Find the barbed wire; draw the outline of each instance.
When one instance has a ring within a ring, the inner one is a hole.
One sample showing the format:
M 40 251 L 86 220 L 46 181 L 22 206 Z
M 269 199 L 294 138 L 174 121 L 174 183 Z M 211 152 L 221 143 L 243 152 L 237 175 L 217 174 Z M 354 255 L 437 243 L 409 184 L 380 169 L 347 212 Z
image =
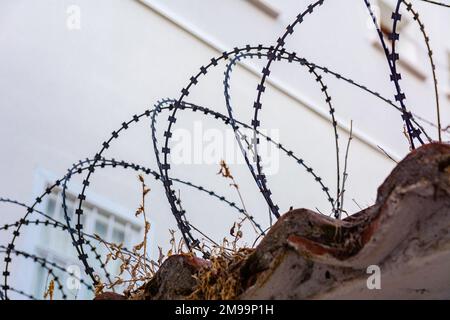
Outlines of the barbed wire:
M 6 198 L 0 198 L 0 203 L 7 203 L 23 207 L 26 211 L 20 220 L 0 226 L 0 232 L 12 232 L 12 239 L 6 246 L 0 245 L 0 251 L 4 256 L 3 284 L 0 299 L 8 299 L 8 291 L 13 292 L 30 299 L 37 298 L 20 289 L 12 287 L 8 281 L 11 276 L 11 265 L 13 256 L 29 259 L 41 266 L 52 276 L 62 294 L 63 299 L 67 298 L 64 288 L 54 270 L 67 273 L 66 268 L 48 259 L 16 248 L 16 244 L 24 226 L 38 226 L 57 229 L 69 236 L 79 261 L 92 284 L 88 284 L 82 277 L 78 279 L 90 292 L 98 283 L 100 269 L 111 285 L 112 281 L 101 255 L 94 244 L 102 242 L 94 235 L 86 233 L 82 223 L 87 192 L 92 178 L 98 169 L 109 168 L 131 169 L 151 176 L 161 183 L 171 211 L 187 247 L 208 257 L 210 253 L 200 245 L 199 236 L 211 239 L 205 232 L 191 223 L 173 186 L 177 183 L 201 192 L 227 205 L 250 220 L 258 230 L 258 239 L 267 232 L 256 219 L 237 204 L 215 191 L 187 180 L 171 176 L 170 151 L 175 124 L 184 111 L 200 113 L 205 117 L 218 120 L 233 130 L 235 139 L 247 167 L 269 210 L 270 217 L 280 218 L 280 208 L 275 200 L 264 171 L 263 159 L 259 147 L 262 139 L 274 146 L 295 163 L 304 169 L 324 194 L 331 207 L 330 214 L 339 219 L 342 210 L 341 197 L 341 179 L 338 125 L 335 108 L 325 76 L 330 75 L 379 99 L 386 105 L 400 112 L 407 132 L 411 149 L 415 149 L 416 143 L 425 144 L 421 137 L 422 132 L 429 143 L 433 141 L 421 123 L 437 128 L 439 142 L 442 132 L 448 132 L 441 127 L 436 69 L 429 37 L 416 9 L 407 0 L 398 0 L 392 16 L 392 30 L 388 37 L 391 45 L 389 49 L 369 0 L 363 0 L 374 25 L 389 68 L 390 79 L 396 91 L 393 101 L 367 86 L 325 66 L 319 65 L 286 49 L 286 43 L 299 26 L 329 1 L 322 0 L 314 1 L 289 24 L 273 46 L 247 45 L 229 50 L 213 58 L 191 77 L 177 99 L 168 98 L 158 101 L 153 108 L 132 116 L 129 120 L 124 122 L 103 142 L 93 157 L 78 161 L 69 168 L 64 176 L 46 187 L 45 191 L 37 197 L 31 206 Z M 298 64 L 308 72 L 322 94 L 328 110 L 334 140 L 336 176 L 335 196 L 315 169 L 292 150 L 262 131 L 261 116 L 263 109 L 263 98 L 272 67 L 278 61 Z M 397 30 L 402 17 L 400 12 L 402 4 L 417 23 L 426 45 L 433 78 L 436 108 L 436 123 L 418 115 L 406 107 L 406 96 L 400 85 L 401 76 L 397 64 L 400 58 L 397 51 L 400 34 Z M 244 59 L 266 59 L 256 91 L 256 96 L 252 108 L 253 114 L 250 124 L 235 118 L 231 95 L 231 83 L 233 68 Z M 155 169 L 122 160 L 108 159 L 104 155 L 116 141 L 129 129 L 144 119 L 148 119 L 156 165 Z M 225 64 L 223 90 L 227 114 L 222 114 L 213 108 L 186 101 L 190 93 L 208 73 L 223 63 Z M 60 221 L 39 209 L 40 204 L 55 190 L 61 190 L 63 215 L 64 221 Z M 76 198 L 77 204 L 73 213 L 69 212 L 67 191 L 70 180 L 74 175 L 83 175 L 82 187 Z M 162 113 L 167 113 L 166 127 L 161 136 L 156 127 Z M 444 7 L 450 6 L 436 1 L 420 0 Z M 94 255 L 98 267 L 90 264 L 89 255 Z M 32 213 L 38 214 L 45 219 L 29 218 Z M 241 129 L 251 130 L 251 139 Z M 123 247 L 123 251 L 133 255 L 132 250 Z
M 54 271 L 54 268 L 59 268 L 57 269 L 65 270 L 64 268 L 60 267 L 54 262 L 50 263 L 44 258 L 18 250 L 12 249 L 9 246 L 6 250 L 6 246 L 0 246 L 0 253 L 5 253 L 6 251 L 14 253 L 17 256 L 23 257 L 25 259 L 30 259 L 34 262 L 37 263 L 48 272 L 48 275 L 52 277 L 53 281 L 56 282 L 58 288 L 62 295 L 62 299 L 65 300 L 67 299 L 67 295 L 63 286 L 59 278 Z M 4 291 L 9 290 L 9 286 L 4 289 Z
M 426 31 L 425 26 L 419 17 L 419 13 L 414 9 L 411 3 L 406 1 L 407 0 L 402 0 L 401 3 L 405 5 L 407 11 L 413 16 L 413 20 L 416 21 L 423 36 L 424 41 L 427 48 L 427 52 L 431 68 L 432 75 L 434 88 L 436 108 L 437 127 L 438 135 L 438 141 L 442 143 L 442 135 L 440 109 L 439 97 L 439 93 L 436 72 L 436 68 L 433 57 L 433 53 L 431 49 L 430 43 L 430 39 Z M 399 4 L 396 9 L 397 15 L 400 8 Z

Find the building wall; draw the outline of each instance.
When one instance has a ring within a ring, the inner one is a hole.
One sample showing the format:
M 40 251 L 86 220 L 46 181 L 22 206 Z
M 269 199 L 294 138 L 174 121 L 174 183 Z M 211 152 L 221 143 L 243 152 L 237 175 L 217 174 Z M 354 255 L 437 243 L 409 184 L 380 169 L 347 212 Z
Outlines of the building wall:
M 395 90 L 389 79 L 388 67 L 383 53 L 374 45 L 378 39 L 363 1 L 348 2 L 334 1 L 325 1 L 323 5 L 315 10 L 314 15 L 307 15 L 303 23 L 296 27 L 294 35 L 287 38 L 286 48 L 311 61 L 343 74 L 362 84 L 366 85 L 390 99 L 394 99 Z M 216 1 L 206 1 L 198 0 L 181 2 L 176 0 L 141 0 L 141 2 L 164 13 L 184 26 L 208 38 L 209 42 L 225 48 L 247 44 L 275 44 L 279 36 L 284 33 L 287 25 L 294 21 L 297 14 L 305 10 L 310 2 L 290 0 L 280 1 L 265 0 L 259 1 L 229 1 L 220 4 Z M 346 127 L 351 119 L 356 127 L 370 142 L 383 145 L 385 149 L 401 158 L 408 150 L 408 143 L 398 131 L 402 121 L 398 114 L 377 99 L 330 77 L 325 77 L 335 101 L 338 117 L 342 125 Z M 397 47 L 401 60 L 408 61 L 412 71 L 399 65 L 399 69 L 403 77 L 401 84 L 407 98 L 406 106 L 419 115 L 431 121 L 436 122 L 433 81 L 426 48 L 418 24 L 414 22 L 410 13 L 403 12 L 402 20 L 407 22 Z M 442 8 L 413 0 L 413 8 L 420 13 L 420 17 L 430 38 L 439 83 L 442 119 L 444 124 L 448 124 L 450 101 L 448 95 L 450 91 L 449 55 L 450 47 L 444 30 L 450 30 L 449 11 Z M 323 111 L 326 106 L 310 85 L 311 81 L 303 72 L 292 72 L 292 68 L 284 63 L 278 63 L 270 77 L 309 107 Z M 273 19 L 251 3 L 255 2 L 266 3 L 277 9 L 279 16 Z M 396 0 L 371 0 L 373 8 L 383 8 L 382 2 L 394 9 Z M 433 138 L 437 138 L 437 130 L 425 126 Z M 390 12 L 386 13 L 390 24 Z M 425 79 L 415 76 L 420 73 Z
M 283 13 L 275 23 L 244 1 L 170 1 L 98 0 L 50 1 L 6 0 L 0 6 L 0 106 L 1 110 L 0 143 L 0 195 L 29 203 L 40 194 L 38 176 L 43 171 L 50 172 L 49 176 L 63 176 L 72 163 L 95 154 L 105 139 L 126 120 L 152 106 L 158 100 L 165 97 L 176 98 L 191 76 L 222 50 L 245 44 L 272 43 L 298 9 L 305 5 L 289 1 L 283 2 Z M 350 214 L 374 202 L 377 188 L 395 164 L 376 148 L 377 143 L 400 159 L 408 150 L 402 134 L 399 114 L 386 109 L 374 99 L 329 79 L 340 122 L 341 152 L 345 150 L 350 120 L 354 120 L 355 136 L 350 149 L 346 208 Z M 309 73 L 299 67 L 277 64 L 264 98 L 263 126 L 278 133 L 281 141 L 310 164 L 332 189 L 336 184 L 333 134 L 320 90 L 311 82 Z M 314 18 L 293 38 L 292 48 L 304 56 L 373 85 L 388 95 L 392 93 L 381 54 L 370 46 L 366 29 L 358 27 L 365 22 L 363 8 L 355 6 L 351 14 L 334 2 Z M 327 201 L 313 180 L 291 160 L 280 155 L 278 172 L 268 177 L 275 199 L 284 213 L 290 206 L 316 209 L 329 214 Z M 140 200 L 140 186 L 135 173 L 128 170 L 105 169 L 97 171 L 86 196 L 101 200 L 120 214 L 132 218 Z M 226 235 L 237 216 L 226 205 L 182 186 L 178 186 L 189 219 L 219 241 Z M 139 163 L 156 169 L 151 142 L 150 123 L 142 121 L 120 138 L 105 156 Z M 152 252 L 157 253 L 157 245 L 168 248 L 169 228 L 176 228 L 161 186 L 148 178 L 151 190 L 148 203 L 152 225 L 150 237 Z M 249 122 L 259 76 L 254 71 L 260 68 L 258 63 L 239 66 L 232 79 L 232 99 L 238 118 Z M 173 167 L 172 174 L 212 189 L 239 203 L 239 199 L 227 181 L 217 175 L 218 164 L 186 164 Z M 191 93 L 188 100 L 225 113 L 222 82 L 224 69 L 224 64 L 206 77 Z M 231 168 L 240 185 L 248 210 L 267 226 L 267 209 L 244 164 L 231 164 Z M 225 133 L 226 127 L 214 120 L 185 112 L 176 125 L 192 133 L 199 122 L 207 130 L 218 129 Z M 428 79 L 425 84 L 414 80 L 404 81 L 419 107 L 432 105 Z M 73 4 L 81 9 L 81 30 L 67 29 L 68 9 Z M 42 229 L 29 227 L 20 245 L 33 251 L 33 240 Z M 25 212 L 10 206 L 0 205 L 5 213 L 1 221 L 14 221 Z M 439 48 L 436 56 L 443 57 L 440 32 L 431 31 L 434 42 Z M 434 29 L 440 29 L 443 23 L 440 15 L 430 23 Z M 25 272 L 19 261 L 13 260 L 13 270 Z M 81 180 L 78 176 L 71 187 L 77 192 Z M 4 244 L 12 235 L 1 233 L 0 240 Z M 248 242 L 254 237 L 248 226 L 245 233 Z M 443 108 L 448 119 L 448 101 L 444 97 Z M 162 135 L 164 121 L 160 121 L 159 130 Z M 432 118 L 431 111 L 419 109 Z

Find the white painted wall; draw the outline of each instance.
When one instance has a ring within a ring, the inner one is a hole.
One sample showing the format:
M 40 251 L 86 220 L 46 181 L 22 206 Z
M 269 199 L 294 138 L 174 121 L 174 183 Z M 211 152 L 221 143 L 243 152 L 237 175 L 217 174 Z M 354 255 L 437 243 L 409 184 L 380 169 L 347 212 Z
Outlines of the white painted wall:
M 3 0 L 0 5 L 0 106 L 2 122 L 0 126 L 0 195 L 30 203 L 38 194 L 34 178 L 41 168 L 61 177 L 74 161 L 95 155 L 106 138 L 126 120 L 152 106 L 158 99 L 166 97 L 176 98 L 190 77 L 220 51 L 244 44 L 272 43 L 291 19 L 307 2 L 280 1 L 281 18 L 273 22 L 243 0 L 205 1 L 145 0 L 146 4 L 131 0 L 85 0 L 59 1 Z M 335 184 L 334 143 L 330 123 L 321 114 L 326 111 L 320 91 L 309 79 L 310 75 L 299 67 L 277 64 L 274 69 L 273 80 L 264 97 L 263 126 L 269 129 L 278 129 L 281 141 L 313 166 L 332 189 Z M 379 144 L 400 158 L 406 154 L 407 146 L 401 132 L 400 117 L 369 96 L 330 79 L 329 86 L 341 123 L 346 128 L 352 118 L 357 136 L 351 144 L 346 209 L 351 213 L 359 210 L 352 197 L 362 206 L 373 204 L 377 188 L 395 164 L 373 146 Z M 388 96 L 393 93 L 381 54 L 371 47 L 369 31 L 364 28 L 366 17 L 362 5 L 352 5 L 350 10 L 332 1 L 314 19 L 310 19 L 287 46 L 315 62 L 323 64 L 372 86 Z M 282 155 L 278 174 L 268 177 L 275 199 L 284 213 L 291 206 L 329 211 L 325 197 L 306 173 Z M 182 199 L 190 220 L 218 240 L 226 236 L 236 216 L 227 206 L 195 191 L 180 187 Z M 135 172 L 106 169 L 96 173 L 87 196 L 94 195 L 109 199 L 112 206 L 129 209 L 128 215 L 132 217 L 139 202 L 139 185 Z M 104 155 L 156 168 L 150 138 L 149 122 L 141 122 L 129 131 Z M 150 241 L 154 253 L 158 245 L 168 246 L 168 228 L 175 228 L 161 185 L 148 179 L 152 189 L 148 202 L 152 225 Z M 228 182 L 216 175 L 219 165 L 182 165 L 173 167 L 172 174 L 212 189 L 238 202 L 238 198 Z M 232 94 L 237 116 L 248 122 L 259 78 L 250 68 L 239 67 L 232 80 Z M 188 100 L 225 113 L 222 83 L 224 64 L 192 90 Z M 249 211 L 267 225 L 267 209 L 244 164 L 230 166 L 239 183 Z M 437 59 L 445 62 L 445 32 L 440 32 L 449 26 L 448 14 L 427 8 L 425 15 Z M 433 102 L 429 76 L 425 84 L 413 79 L 403 81 L 406 92 L 420 112 L 432 119 Z M 194 120 L 202 120 L 204 127 L 225 130 L 225 125 L 187 113 L 177 123 L 178 128 L 192 129 Z M 81 30 L 67 30 L 67 7 L 74 4 L 81 8 Z M 25 211 L 1 204 L 1 223 L 18 219 Z M 442 97 L 443 120 L 448 120 L 449 99 Z M 341 151 L 345 149 L 347 133 L 341 130 Z M 11 235 L 2 233 L 0 239 L 3 244 Z M 245 234 L 251 242 L 251 229 L 247 228 Z M 13 268 L 18 268 L 21 262 L 14 259 Z M 438 67 L 439 75 L 446 75 L 442 67 Z M 30 238 L 34 229 L 29 228 Z
M 395 93 L 393 85 L 389 80 L 388 67 L 383 53 L 374 47 L 373 43 L 378 40 L 367 11 L 364 1 L 325 1 L 323 6 L 316 9 L 314 16 L 307 16 L 303 24 L 297 27 L 295 34 L 287 39 L 286 48 L 320 65 L 326 66 L 376 90 L 386 97 L 393 99 Z M 207 38 L 215 45 L 226 48 L 248 44 L 275 44 L 277 39 L 285 30 L 286 26 L 293 21 L 298 13 L 305 10 L 310 1 L 301 0 L 268 1 L 281 12 L 277 19 L 271 18 L 245 0 L 233 0 L 224 2 L 198 0 L 188 1 L 166 0 L 140 0 L 148 5 L 163 12 L 174 20 Z M 401 158 L 408 149 L 407 142 L 399 131 L 401 120 L 396 112 L 391 112 L 384 103 L 341 82 L 336 81 L 333 77 L 327 77 L 331 93 L 334 97 L 340 120 L 345 127 L 352 118 L 356 127 L 371 141 L 381 145 Z M 435 123 L 434 89 L 425 45 L 417 24 L 412 21 L 410 14 L 405 12 L 402 16 L 404 20 L 410 20 L 400 39 L 414 39 L 413 43 L 418 47 L 414 68 L 426 74 L 426 81 L 421 81 L 402 67 L 399 71 L 403 74 L 402 87 L 407 97 L 407 107 L 419 115 Z M 419 12 L 428 32 L 439 79 L 442 119 L 445 125 L 449 123 L 450 115 L 449 111 L 450 103 L 448 96 L 450 85 L 448 54 L 450 47 L 446 31 L 450 30 L 449 10 L 412 0 L 415 10 Z M 292 72 L 292 68 L 284 63 L 278 63 L 270 76 L 301 100 L 312 107 L 326 111 L 326 107 L 312 89 L 311 80 L 302 72 Z M 411 56 L 411 46 L 399 47 L 400 57 Z M 394 7 L 396 0 L 382 0 Z M 429 129 L 433 137 L 437 137 L 436 130 Z M 374 0 L 370 2 L 376 7 L 378 1 Z M 379 128 L 382 121 L 384 128 Z

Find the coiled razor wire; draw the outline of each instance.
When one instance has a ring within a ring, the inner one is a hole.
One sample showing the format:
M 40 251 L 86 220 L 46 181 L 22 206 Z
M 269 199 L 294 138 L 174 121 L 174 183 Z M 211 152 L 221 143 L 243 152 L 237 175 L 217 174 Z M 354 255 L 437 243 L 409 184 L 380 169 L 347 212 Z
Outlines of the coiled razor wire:
M 440 121 L 439 98 L 435 65 L 429 37 L 416 9 L 407 0 L 398 0 L 392 15 L 392 31 L 388 36 L 391 45 L 389 50 L 369 0 L 362 0 L 373 22 L 389 68 L 390 78 L 396 91 L 395 102 L 367 86 L 339 73 L 286 50 L 285 46 L 288 39 L 302 23 L 328 1 L 320 0 L 313 2 L 289 24 L 274 46 L 250 45 L 223 52 L 220 56 L 213 58 L 189 79 L 188 83 L 181 91 L 180 97 L 176 99 L 164 99 L 156 103 L 153 109 L 146 110 L 126 121 L 103 142 L 99 150 L 92 158 L 79 161 L 69 168 L 65 176 L 57 180 L 40 195 L 31 206 L 6 198 L 0 198 L 0 202 L 20 206 L 26 209 L 24 216 L 15 222 L 0 226 L 0 232 L 12 231 L 12 239 L 6 246 L 0 245 L 0 253 L 5 255 L 4 261 L 3 282 L 0 299 L 8 299 L 8 292 L 13 292 L 29 299 L 39 299 L 34 296 L 9 285 L 11 274 L 10 265 L 14 256 L 30 260 L 44 268 L 57 284 L 63 299 L 67 298 L 63 285 L 54 270 L 71 274 L 64 267 L 43 257 L 17 249 L 15 245 L 23 227 L 28 226 L 54 227 L 70 236 L 79 260 L 92 283 L 91 285 L 81 278 L 77 279 L 89 290 L 93 292 L 93 286 L 97 284 L 99 271 L 104 274 L 110 284 L 112 283 L 110 276 L 105 264 L 92 241 L 101 242 L 95 236 L 84 232 L 82 223 L 83 207 L 90 181 L 96 170 L 106 168 L 129 168 L 150 176 L 161 182 L 173 216 L 188 248 L 202 253 L 204 257 L 209 257 L 209 252 L 199 244 L 198 236 L 210 237 L 188 221 L 187 214 L 173 188 L 173 183 L 179 183 L 206 194 L 226 204 L 247 218 L 259 232 L 259 237 L 265 232 L 256 219 L 234 202 L 205 187 L 171 176 L 169 159 L 171 139 L 175 125 L 181 111 L 201 112 L 205 116 L 219 120 L 233 129 L 236 141 L 254 181 L 266 203 L 272 216 L 276 218 L 280 217 L 279 208 L 268 185 L 267 179 L 263 171 L 262 158 L 258 150 L 261 138 L 272 144 L 305 170 L 318 185 L 329 203 L 335 218 L 340 218 L 342 209 L 340 201 L 341 183 L 338 125 L 335 116 L 336 109 L 333 105 L 328 86 L 325 82 L 324 75 L 330 75 L 374 96 L 399 112 L 406 128 L 411 149 L 416 148 L 416 143 L 423 144 L 422 132 L 429 142 L 433 141 L 420 122 L 437 128 L 439 142 L 443 131 Z M 323 96 L 329 112 L 335 146 L 336 168 L 336 194 L 334 198 L 324 180 L 303 158 L 259 130 L 261 126 L 262 98 L 266 88 L 266 82 L 271 73 L 271 66 L 278 61 L 296 63 L 305 68 L 312 76 Z M 418 25 L 426 45 L 433 78 L 436 108 L 436 123 L 419 116 L 406 107 L 406 96 L 400 85 L 401 75 L 396 66 L 400 58 L 396 49 L 401 35 L 397 31 L 398 25 L 402 18 L 400 12 L 402 4 Z M 261 72 L 261 78 L 256 90 L 256 98 L 253 104 L 253 116 L 250 125 L 235 118 L 231 101 L 231 76 L 235 65 L 242 60 L 255 58 L 268 60 Z M 149 119 L 153 147 L 156 160 L 156 170 L 134 163 L 105 158 L 104 154 L 119 137 L 142 119 Z M 210 108 L 185 101 L 191 91 L 210 70 L 218 66 L 221 61 L 228 61 L 224 74 L 224 94 L 227 116 Z M 37 209 L 38 205 L 57 188 L 62 189 L 61 195 L 64 221 L 60 221 Z M 71 177 L 85 173 L 82 185 L 82 189 L 77 198 L 78 204 L 75 211 L 76 220 L 73 226 L 68 210 L 66 189 Z M 168 112 L 167 127 L 159 144 L 156 126 L 159 114 Z M 88 260 L 89 251 L 93 254 L 99 266 L 99 270 L 95 270 Z M 422 0 L 422 2 L 450 9 L 450 5 L 436 1 Z M 251 129 L 254 137 L 249 139 L 240 129 Z M 32 213 L 39 214 L 43 219 L 29 219 Z M 134 254 L 130 249 L 123 248 L 126 253 Z

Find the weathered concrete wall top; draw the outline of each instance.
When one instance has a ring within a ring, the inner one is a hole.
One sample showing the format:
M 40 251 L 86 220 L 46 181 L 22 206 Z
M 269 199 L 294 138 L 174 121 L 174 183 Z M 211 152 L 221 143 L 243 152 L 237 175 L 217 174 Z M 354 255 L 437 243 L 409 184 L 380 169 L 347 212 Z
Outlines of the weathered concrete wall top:
M 246 258 L 230 270 L 230 277 L 234 277 L 238 284 L 235 298 L 244 299 L 414 299 L 428 298 L 450 299 L 450 146 L 442 144 L 428 144 L 412 152 L 396 167 L 379 188 L 376 204 L 343 220 L 336 220 L 305 209 L 293 210 L 283 215 L 261 242 Z M 163 265 L 155 278 L 146 285 L 145 292 L 140 298 L 157 299 L 188 298 L 196 288 L 198 276 L 210 267 L 208 261 L 182 255 L 170 257 Z

